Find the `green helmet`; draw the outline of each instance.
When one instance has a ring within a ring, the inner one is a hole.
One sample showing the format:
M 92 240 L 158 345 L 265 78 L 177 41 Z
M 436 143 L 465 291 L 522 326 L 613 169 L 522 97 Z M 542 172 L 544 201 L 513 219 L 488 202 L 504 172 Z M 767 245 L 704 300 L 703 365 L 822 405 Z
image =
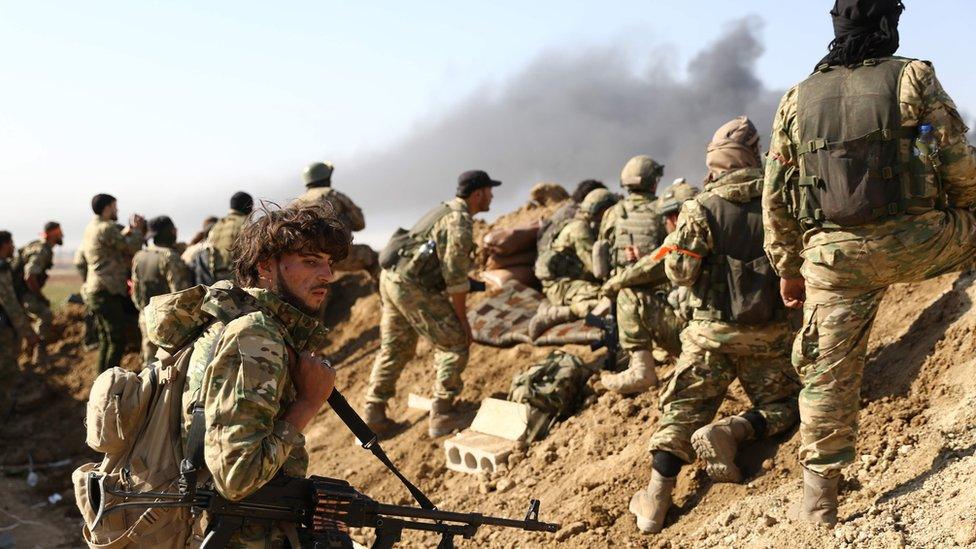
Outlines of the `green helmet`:
M 587 194 L 580 206 L 580 211 L 586 214 L 586 217 L 593 218 L 615 204 L 619 200 L 616 195 L 605 189 L 596 189 Z
M 647 156 L 643 155 L 632 157 L 625 165 L 621 173 L 621 185 L 627 189 L 649 191 L 655 189 L 658 182 L 663 174 L 664 166 Z
M 303 179 L 306 186 L 314 186 L 318 184 L 329 184 L 334 168 L 333 164 L 326 162 L 316 162 L 309 165 L 303 172 Z
M 666 215 L 676 213 L 684 202 L 693 198 L 698 194 L 699 190 L 686 182 L 685 178 L 677 178 L 662 194 L 659 199 L 659 210 L 662 215 Z

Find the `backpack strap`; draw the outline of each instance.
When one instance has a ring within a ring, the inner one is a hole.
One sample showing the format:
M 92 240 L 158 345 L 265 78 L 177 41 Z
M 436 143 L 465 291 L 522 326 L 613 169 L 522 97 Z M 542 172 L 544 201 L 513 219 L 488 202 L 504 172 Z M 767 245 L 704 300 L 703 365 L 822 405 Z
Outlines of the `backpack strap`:
M 180 466 L 180 491 L 192 498 L 195 494 L 200 471 L 206 469 L 204 451 L 206 430 L 205 415 L 205 409 L 202 401 L 198 398 L 193 404 L 191 408 L 192 417 L 187 436 L 187 447 L 186 454 Z M 214 341 L 208 353 L 206 363 L 208 367 L 214 358 L 220 341 L 226 328 L 226 324 L 223 324 L 218 331 Z

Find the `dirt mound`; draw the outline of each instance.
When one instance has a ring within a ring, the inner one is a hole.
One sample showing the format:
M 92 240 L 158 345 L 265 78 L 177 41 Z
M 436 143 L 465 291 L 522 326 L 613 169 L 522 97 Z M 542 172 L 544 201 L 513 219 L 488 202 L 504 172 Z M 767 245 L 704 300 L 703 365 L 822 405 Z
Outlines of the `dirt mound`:
M 563 530 L 555 536 L 486 528 L 464 546 L 522 547 L 548 545 L 558 541 L 569 547 L 627 546 L 694 547 L 950 547 L 976 544 L 976 494 L 967 489 L 976 479 L 976 376 L 972 376 L 976 316 L 970 308 L 976 292 L 972 273 L 893 287 L 884 298 L 871 340 L 862 393 L 861 431 L 857 462 L 844 473 L 839 527 L 831 532 L 793 523 L 786 515 L 790 504 L 800 495 L 800 467 L 795 456 L 799 442 L 795 432 L 754 445 L 739 460 L 748 478 L 743 485 L 714 485 L 699 466 L 685 467 L 679 479 L 675 504 L 664 532 L 654 538 L 637 535 L 627 505 L 631 494 L 647 482 L 651 470 L 646 445 L 660 414 L 650 394 L 628 399 L 600 391 L 595 382 L 580 414 L 556 426 L 548 438 L 512 456 L 507 472 L 480 477 L 446 471 L 442 441 L 427 438 L 425 414 L 405 407 L 408 393 L 429 394 L 433 376 L 431 348 L 423 341 L 402 375 L 390 415 L 408 421 L 408 428 L 383 444 L 392 458 L 441 508 L 521 517 L 531 496 L 542 500 L 542 519 L 563 523 Z M 80 540 L 68 477 L 71 468 L 94 456 L 84 447 L 82 424 L 84 399 L 95 374 L 94 353 L 82 351 L 80 313 L 74 309 L 58 317 L 57 326 L 65 338 L 54 346 L 52 364 L 25 374 L 24 393 L 40 386 L 48 396 L 41 407 L 15 414 L 4 425 L 0 462 L 8 475 L 0 481 L 0 491 L 13 497 L 0 498 L 0 529 L 22 519 L 13 533 L 26 544 L 77 546 Z M 337 280 L 326 318 L 333 330 L 326 353 L 338 368 L 338 386 L 359 409 L 379 343 L 380 300 L 367 276 L 352 274 Z M 334 415 L 324 409 L 307 435 L 312 474 L 341 477 L 381 502 L 409 504 L 409 495 L 388 472 L 359 447 Z M 552 351 L 522 345 L 503 350 L 474 345 L 465 378 L 461 407 L 472 417 L 483 397 L 505 395 L 513 376 Z M 24 470 L 8 467 L 26 463 L 29 453 L 37 463 L 69 459 L 71 466 L 41 471 L 41 483 L 34 489 L 24 484 Z M 519 224 L 547 215 L 547 208 L 524 208 L 494 225 Z M 721 413 L 745 410 L 748 400 L 735 384 Z M 433 546 L 435 538 L 408 532 L 404 546 Z M 602 358 L 585 347 L 566 347 L 590 363 Z M 58 491 L 67 501 L 50 507 L 45 498 Z

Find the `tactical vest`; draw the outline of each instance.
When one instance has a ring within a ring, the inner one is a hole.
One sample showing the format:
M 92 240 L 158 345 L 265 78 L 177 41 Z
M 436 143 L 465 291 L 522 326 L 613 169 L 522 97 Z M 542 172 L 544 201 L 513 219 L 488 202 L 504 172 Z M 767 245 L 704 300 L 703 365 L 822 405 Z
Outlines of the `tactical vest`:
M 910 58 L 868 59 L 853 68 L 835 66 L 823 67 L 798 86 L 797 106 L 799 178 L 790 184 L 786 206 L 806 230 L 813 227 L 834 228 L 857 226 L 900 214 L 921 214 L 943 205 L 942 191 L 936 175 L 937 158 L 922 159 L 913 155 L 917 127 L 902 126 L 899 100 L 902 74 Z
M 761 200 L 758 196 L 745 203 L 735 203 L 713 194 L 698 201 L 704 209 L 714 247 L 705 258 L 702 272 L 692 291 L 693 320 L 715 320 L 745 324 L 760 324 L 771 321 L 783 309 L 779 293 L 779 282 L 763 249 L 763 233 Z
M 211 246 L 210 263 L 211 270 L 216 280 L 225 280 L 234 278 L 233 267 L 234 259 L 232 250 L 247 219 L 247 215 L 235 212 L 219 220 L 211 230 L 208 240 Z
M 392 270 L 423 287 L 433 291 L 444 291 L 446 286 L 441 269 L 441 264 L 432 232 L 436 224 L 447 215 L 453 211 L 461 211 L 456 209 L 453 202 L 445 202 L 435 207 L 426 214 L 413 226 L 409 232 L 402 234 L 403 242 L 396 253 L 398 258 Z
M 134 261 L 133 268 L 134 277 L 138 282 L 133 289 L 133 295 L 139 310 L 143 309 L 149 302 L 152 297 L 169 293 L 169 287 L 165 274 L 167 259 L 162 250 L 150 249 L 144 249 L 138 255 L 138 261 Z
M 583 264 L 576 255 L 574 250 L 554 250 L 553 244 L 560 234 L 574 219 L 576 209 L 572 210 L 574 216 L 566 217 L 565 215 L 551 218 L 545 221 L 540 228 L 539 236 L 537 242 L 537 256 L 534 265 L 534 275 L 541 281 L 549 281 L 561 278 L 571 278 L 576 279 L 583 278 L 585 274 Z
M 612 267 L 620 269 L 633 263 L 627 259 L 626 250 L 629 246 L 635 246 L 645 255 L 660 246 L 664 238 L 664 232 L 661 217 L 656 206 L 656 201 L 653 197 L 645 198 L 639 195 L 630 195 L 622 200 L 615 208 L 619 214 L 613 226 L 613 246 L 611 252 Z

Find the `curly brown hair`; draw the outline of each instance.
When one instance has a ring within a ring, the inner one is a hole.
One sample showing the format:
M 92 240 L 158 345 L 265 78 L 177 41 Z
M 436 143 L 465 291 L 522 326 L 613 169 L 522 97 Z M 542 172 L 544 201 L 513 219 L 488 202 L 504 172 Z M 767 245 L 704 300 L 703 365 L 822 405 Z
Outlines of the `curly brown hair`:
M 256 215 L 243 227 L 232 252 L 235 258 L 234 269 L 238 282 L 247 288 L 258 285 L 258 264 L 287 253 L 303 252 L 326 253 L 333 262 L 341 260 L 347 256 L 351 242 L 351 233 L 329 204 L 303 204 L 280 208 L 274 204 L 262 202 L 261 207 L 254 210 Z

